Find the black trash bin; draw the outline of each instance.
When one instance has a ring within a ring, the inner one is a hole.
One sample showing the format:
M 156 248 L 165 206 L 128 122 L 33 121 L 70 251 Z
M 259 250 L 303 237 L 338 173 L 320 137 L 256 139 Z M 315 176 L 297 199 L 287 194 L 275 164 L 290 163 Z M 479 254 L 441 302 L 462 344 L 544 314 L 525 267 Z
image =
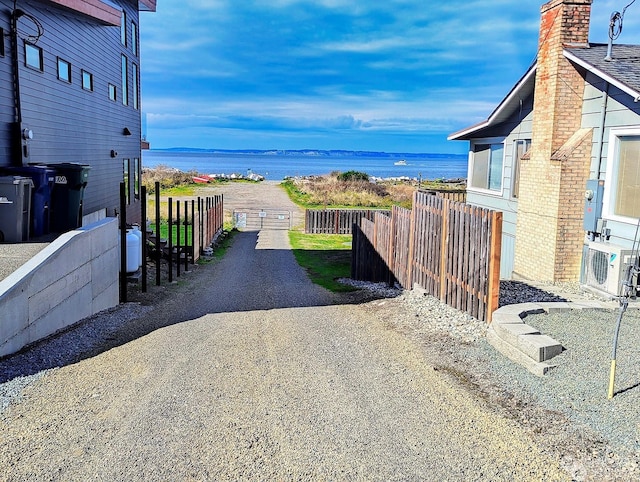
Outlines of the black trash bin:
M 4 171 L 8 174 L 13 174 L 31 178 L 33 182 L 33 186 L 31 204 L 31 237 L 37 237 L 50 233 L 50 210 L 52 191 L 54 186 L 55 176 L 55 170 L 45 165 L 29 165 L 25 166 L 4 168 Z
M 31 191 L 33 183 L 30 178 L 18 176 L 0 176 L 0 241 L 4 242 L 15 243 L 29 240 L 29 232 L 31 201 Z
M 76 229 L 81 226 L 82 222 L 84 193 L 87 183 L 90 166 L 76 163 L 60 163 L 46 166 L 55 170 L 55 180 L 51 198 L 51 219 L 50 224 L 52 232 L 64 232 Z

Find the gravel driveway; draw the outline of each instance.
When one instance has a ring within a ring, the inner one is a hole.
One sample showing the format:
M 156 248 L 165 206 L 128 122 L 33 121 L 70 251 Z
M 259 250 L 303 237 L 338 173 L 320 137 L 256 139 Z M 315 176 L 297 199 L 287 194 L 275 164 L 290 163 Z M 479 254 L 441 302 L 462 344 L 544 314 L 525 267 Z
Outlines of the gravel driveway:
M 150 287 L 150 294 L 139 296 L 139 303 L 130 303 L 94 317 L 67 332 L 14 357 L 0 361 L 0 396 L 3 389 L 11 402 L 0 415 L 0 480 L 479 480 L 569 480 L 581 471 L 571 467 L 579 451 L 591 446 L 586 440 L 578 449 L 556 445 L 575 437 L 570 427 L 557 427 L 552 435 L 539 432 L 545 421 L 525 423 L 496 402 L 498 390 L 479 389 L 465 377 L 463 369 L 474 362 L 460 360 L 465 346 L 440 333 L 416 333 L 410 322 L 413 315 L 396 300 L 366 300 L 360 294 L 336 296 L 310 283 L 290 252 L 286 231 L 238 233 L 223 260 L 196 268 L 173 286 Z M 439 318 L 456 317 L 443 309 Z M 563 417 L 551 418 L 549 424 L 559 424 Z

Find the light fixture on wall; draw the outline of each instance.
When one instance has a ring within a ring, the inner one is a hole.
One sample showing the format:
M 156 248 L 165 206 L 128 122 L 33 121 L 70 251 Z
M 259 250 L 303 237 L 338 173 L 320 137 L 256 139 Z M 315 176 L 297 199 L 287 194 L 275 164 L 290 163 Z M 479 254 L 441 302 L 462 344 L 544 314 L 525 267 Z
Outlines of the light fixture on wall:
M 131 136 L 132 134 L 130 130 L 129 131 L 128 127 L 125 127 L 123 130 L 123 135 L 126 136 Z

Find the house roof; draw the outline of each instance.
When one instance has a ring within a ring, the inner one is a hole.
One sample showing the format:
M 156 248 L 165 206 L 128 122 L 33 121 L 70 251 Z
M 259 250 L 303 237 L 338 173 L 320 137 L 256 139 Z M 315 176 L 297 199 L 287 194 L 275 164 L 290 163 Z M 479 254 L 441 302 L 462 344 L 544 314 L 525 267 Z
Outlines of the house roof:
M 139 0 L 138 5 L 139 3 L 139 10 L 141 11 L 145 11 L 156 12 L 156 10 L 157 0 Z
M 46 3 L 51 3 L 63 8 L 67 9 L 88 17 L 106 25 L 115 26 L 120 26 L 122 10 L 114 3 L 109 0 L 40 0 Z M 156 11 L 157 0 L 138 0 L 138 9 L 141 11 Z
M 591 44 L 587 47 L 565 49 L 564 54 L 569 60 L 620 89 L 631 96 L 636 101 L 640 100 L 640 45 L 613 44 L 611 60 L 606 60 L 608 46 L 604 44 Z
M 515 85 L 509 93 L 491 114 L 488 119 L 479 123 L 456 132 L 448 136 L 448 140 L 467 140 L 473 137 L 479 137 L 482 130 L 496 125 L 508 120 L 513 113 L 520 109 L 521 101 L 533 93 L 535 84 L 535 74 L 537 65 L 535 62 L 527 71 L 524 75 Z
M 612 47 L 612 61 L 605 60 L 608 48 L 607 44 L 590 44 L 586 46 L 573 46 L 565 48 L 563 53 L 567 59 L 585 69 L 631 96 L 636 101 L 640 101 L 640 45 L 631 45 L 617 44 Z M 504 99 L 486 120 L 474 125 L 448 135 L 448 140 L 467 140 L 478 137 L 482 137 L 483 130 L 497 125 L 507 120 L 519 107 L 520 100 L 525 98 L 534 91 L 536 64 L 535 62 Z

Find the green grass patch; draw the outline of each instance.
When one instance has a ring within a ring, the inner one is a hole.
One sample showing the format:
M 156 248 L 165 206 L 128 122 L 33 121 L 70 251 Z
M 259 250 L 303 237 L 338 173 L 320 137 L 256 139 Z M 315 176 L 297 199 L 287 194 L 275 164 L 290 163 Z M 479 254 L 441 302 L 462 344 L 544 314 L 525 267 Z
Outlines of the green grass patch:
M 185 244 L 185 234 L 186 236 L 186 245 L 191 247 L 192 243 L 191 241 L 192 227 L 190 226 L 185 226 L 181 224 L 179 227 L 175 223 L 172 227 L 172 244 L 176 246 L 178 238 L 178 232 L 180 235 L 180 243 L 183 247 Z M 168 239 L 169 229 L 168 222 L 161 221 L 160 226 L 160 239 Z M 156 228 L 155 223 L 150 225 L 150 229 L 155 232 Z
M 202 184 L 191 183 L 168 188 L 162 189 L 160 194 L 164 197 L 196 197 L 196 192 L 198 189 L 202 189 Z
M 345 292 L 354 291 L 356 288 L 336 282 L 336 279 L 350 277 L 351 265 L 351 235 L 329 235 L 307 234 L 297 231 L 289 231 L 289 237 L 294 255 L 299 265 L 305 269 L 313 282 L 334 292 Z
M 291 200 L 297 205 L 304 208 L 311 209 L 322 207 L 316 203 L 312 203 L 310 200 L 311 196 L 310 195 L 299 190 L 293 181 L 288 180 L 281 183 L 280 185 L 286 192 Z

